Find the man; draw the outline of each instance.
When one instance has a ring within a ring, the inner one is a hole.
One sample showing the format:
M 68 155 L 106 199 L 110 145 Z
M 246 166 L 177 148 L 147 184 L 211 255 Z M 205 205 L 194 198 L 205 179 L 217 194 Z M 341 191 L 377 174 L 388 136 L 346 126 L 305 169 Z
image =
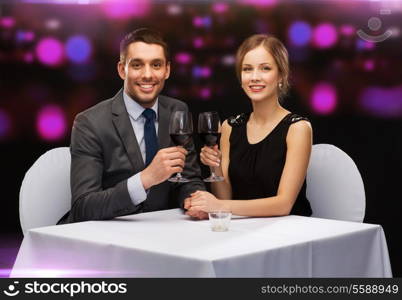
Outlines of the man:
M 122 41 L 120 47 L 120 60 L 117 66 L 119 76 L 124 80 L 124 88 L 113 97 L 100 103 L 77 115 L 74 122 L 71 139 L 71 180 L 72 202 L 71 211 L 60 220 L 58 224 L 90 220 L 103 220 L 125 215 L 166 209 L 183 205 L 184 199 L 197 190 L 206 190 L 200 176 L 200 169 L 197 162 L 193 143 L 187 147 L 188 151 L 181 147 L 174 147 L 168 132 L 170 115 L 175 110 L 188 110 L 186 103 L 159 94 L 170 74 L 170 63 L 168 59 L 168 48 L 159 33 L 149 29 L 138 29 L 128 34 Z M 186 177 L 192 180 L 187 183 L 171 183 L 166 180 L 178 171 Z

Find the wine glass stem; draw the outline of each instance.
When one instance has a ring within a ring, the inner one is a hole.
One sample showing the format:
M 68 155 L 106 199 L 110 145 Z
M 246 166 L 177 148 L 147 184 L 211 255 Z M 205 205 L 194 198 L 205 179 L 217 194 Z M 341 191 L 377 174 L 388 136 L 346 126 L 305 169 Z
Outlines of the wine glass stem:
M 209 167 L 210 169 L 211 177 L 214 177 L 212 178 L 216 177 L 215 171 L 215 167 L 211 166 Z M 212 149 L 215 147 L 213 146 L 208 146 Z
M 181 179 L 182 177 L 182 176 L 181 172 L 177 172 L 179 173 L 176 173 L 176 178 L 177 178 Z M 183 148 L 185 147 L 183 146 L 179 146 Z
M 211 166 L 210 167 L 211 177 L 216 177 L 215 170 L 215 168 Z

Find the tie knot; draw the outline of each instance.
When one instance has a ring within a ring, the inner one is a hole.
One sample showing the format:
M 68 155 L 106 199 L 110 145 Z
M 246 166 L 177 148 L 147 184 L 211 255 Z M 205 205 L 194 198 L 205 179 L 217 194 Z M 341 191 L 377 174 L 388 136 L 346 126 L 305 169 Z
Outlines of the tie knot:
M 143 116 L 149 121 L 154 121 L 156 117 L 156 115 L 155 111 L 149 108 L 146 108 L 142 113 Z

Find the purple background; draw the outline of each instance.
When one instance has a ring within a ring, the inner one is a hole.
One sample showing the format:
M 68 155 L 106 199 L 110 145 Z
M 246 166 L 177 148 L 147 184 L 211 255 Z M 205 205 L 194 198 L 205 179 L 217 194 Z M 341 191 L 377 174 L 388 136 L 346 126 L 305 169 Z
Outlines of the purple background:
M 199 111 L 217 110 L 224 119 L 234 114 L 250 110 L 250 105 L 236 79 L 233 62 L 236 49 L 245 37 L 255 33 L 272 33 L 284 42 L 290 53 L 292 90 L 284 105 L 288 108 L 311 119 L 314 131 L 314 143 L 329 143 L 340 147 L 354 159 L 362 175 L 365 184 L 367 203 L 365 222 L 381 224 L 386 233 L 394 276 L 402 276 L 400 233 L 400 185 L 402 168 L 402 44 L 400 32 L 402 25 L 402 1 L 337 0 L 320 1 L 239 0 L 235 1 L 65 0 L 63 4 L 51 4 L 56 1 L 0 1 L 0 162 L 2 173 L 2 212 L 0 232 L 0 276 L 7 276 L 22 237 L 18 217 L 18 193 L 24 174 L 37 158 L 47 150 L 60 146 L 68 146 L 72 122 L 77 113 L 115 94 L 123 85 L 116 71 L 119 41 L 127 32 L 139 27 L 149 26 L 161 30 L 171 47 L 172 73 L 163 93 L 187 101 L 195 117 Z M 371 43 L 363 40 L 355 33 L 360 29 L 375 37 L 391 29 L 394 36 L 380 43 Z M 383 26 L 376 32 L 367 27 L 370 17 L 380 17 Z

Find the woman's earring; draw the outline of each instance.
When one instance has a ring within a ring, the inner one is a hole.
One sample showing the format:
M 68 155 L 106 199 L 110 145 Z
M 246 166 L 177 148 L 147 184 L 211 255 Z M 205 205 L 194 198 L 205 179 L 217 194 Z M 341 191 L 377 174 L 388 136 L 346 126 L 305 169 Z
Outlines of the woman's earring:
M 281 83 L 279 83 L 279 89 L 282 89 L 283 84 Z

